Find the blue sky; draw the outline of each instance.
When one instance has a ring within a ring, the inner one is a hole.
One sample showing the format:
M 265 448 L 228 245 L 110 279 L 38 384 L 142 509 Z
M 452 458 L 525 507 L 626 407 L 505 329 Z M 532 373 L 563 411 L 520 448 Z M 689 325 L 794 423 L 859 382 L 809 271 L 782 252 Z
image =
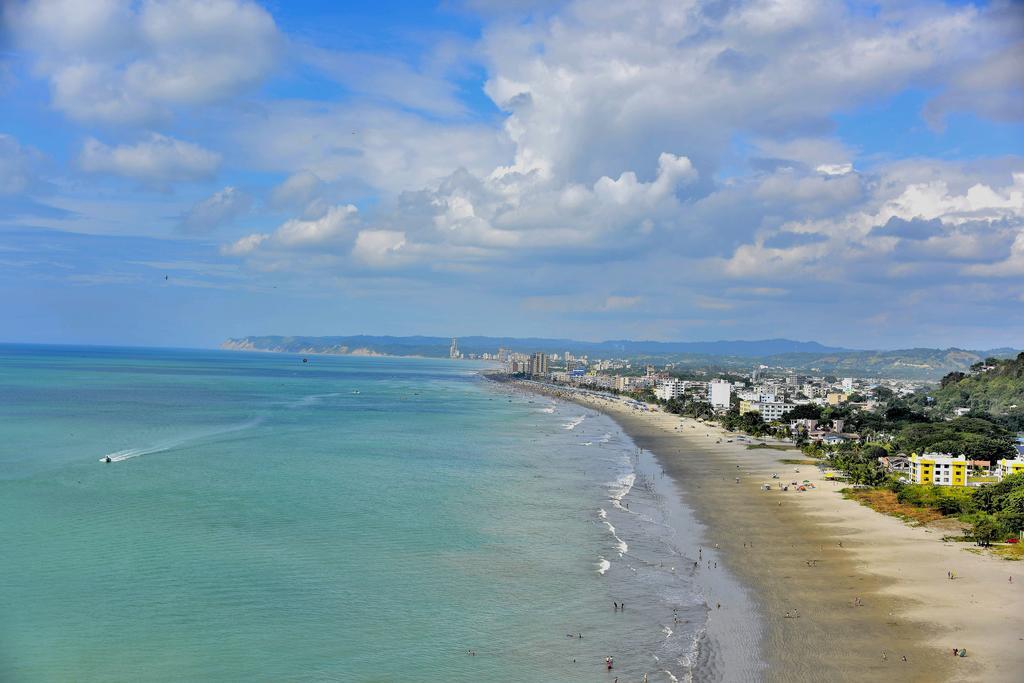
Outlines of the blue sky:
M 1024 335 L 1024 9 L 1019 3 L 774 1 L 688 2 L 266 2 L 243 0 L 46 1 L 4 3 L 0 93 L 0 341 L 209 346 L 242 334 L 470 334 L 683 340 L 791 337 L 853 347 L 1020 345 Z

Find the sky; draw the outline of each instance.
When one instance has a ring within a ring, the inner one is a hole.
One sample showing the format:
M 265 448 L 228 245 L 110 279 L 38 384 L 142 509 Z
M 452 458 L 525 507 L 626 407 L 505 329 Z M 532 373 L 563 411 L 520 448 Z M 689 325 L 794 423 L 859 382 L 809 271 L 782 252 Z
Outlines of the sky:
M 1024 346 L 1024 3 L 848 0 L 580 1 L 479 0 L 332 2 L 224 0 L 0 0 L 0 341 L 207 347 L 241 335 L 473 334 L 601 339 L 688 340 L 794 338 L 853 348 L 959 347 Z

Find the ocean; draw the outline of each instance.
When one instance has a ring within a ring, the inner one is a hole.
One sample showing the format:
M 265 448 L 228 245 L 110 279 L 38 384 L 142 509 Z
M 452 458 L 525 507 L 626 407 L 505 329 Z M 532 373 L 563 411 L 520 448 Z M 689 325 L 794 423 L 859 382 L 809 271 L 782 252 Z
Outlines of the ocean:
M 697 563 L 701 530 L 651 455 L 638 449 L 610 418 L 579 406 L 521 392 L 481 377 L 484 364 L 428 359 L 292 355 L 217 351 L 3 345 L 0 356 L 0 681 L 343 681 L 370 682 L 641 681 L 689 680 L 709 658 L 706 570 Z

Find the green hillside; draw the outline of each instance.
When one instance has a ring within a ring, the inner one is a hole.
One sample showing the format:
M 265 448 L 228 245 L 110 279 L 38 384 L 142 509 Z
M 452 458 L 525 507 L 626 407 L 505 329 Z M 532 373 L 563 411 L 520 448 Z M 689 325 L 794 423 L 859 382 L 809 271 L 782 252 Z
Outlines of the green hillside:
M 965 372 L 952 372 L 943 377 L 939 388 L 932 394 L 937 409 L 943 412 L 951 412 L 957 408 L 969 408 L 972 412 L 1002 415 L 1024 412 L 1024 352 L 1014 358 L 1003 360 L 989 358 L 974 364 Z

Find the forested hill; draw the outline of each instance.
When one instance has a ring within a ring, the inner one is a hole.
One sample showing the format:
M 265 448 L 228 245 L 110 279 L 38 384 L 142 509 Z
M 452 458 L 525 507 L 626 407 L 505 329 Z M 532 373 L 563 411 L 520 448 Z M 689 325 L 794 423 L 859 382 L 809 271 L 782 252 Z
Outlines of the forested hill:
M 942 411 L 951 412 L 956 408 L 969 408 L 974 412 L 1001 415 L 1020 412 L 1024 414 L 1024 352 L 1014 358 L 1003 360 L 988 358 L 971 366 L 967 372 L 953 372 L 946 375 L 933 395 L 936 407 Z

